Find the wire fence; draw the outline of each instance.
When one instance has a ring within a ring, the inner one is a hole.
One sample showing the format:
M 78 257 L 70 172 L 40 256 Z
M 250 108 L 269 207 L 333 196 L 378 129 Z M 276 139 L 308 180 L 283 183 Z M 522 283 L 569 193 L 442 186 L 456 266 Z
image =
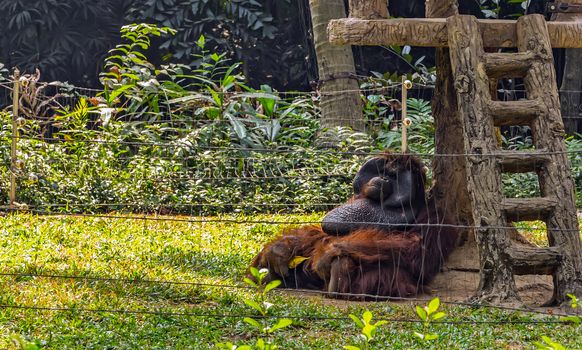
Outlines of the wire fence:
M 286 100 L 284 116 L 294 117 L 275 126 L 269 118 L 255 120 L 242 113 L 230 118 L 211 119 L 203 115 L 195 115 L 196 106 L 169 108 L 167 114 L 153 111 L 121 112 L 107 116 L 103 109 L 78 108 L 79 100 L 98 97 L 100 90 L 66 87 L 53 89 L 53 98 L 40 95 L 28 96 L 27 113 L 17 135 L 11 125 L 14 117 L 4 112 L 0 137 L 2 203 L 0 210 L 20 212 L 25 221 L 27 215 L 35 218 L 37 227 L 27 227 L 34 232 L 44 229 L 44 223 L 65 219 L 103 219 L 109 223 L 124 220 L 147 223 L 194 224 L 196 235 L 207 237 L 204 225 L 250 225 L 256 230 L 265 225 L 276 231 L 281 226 L 317 225 L 321 223 L 320 216 L 313 219 L 302 216 L 279 219 L 254 217 L 263 214 L 294 214 L 319 213 L 330 210 L 345 202 L 351 195 L 353 178 L 366 159 L 379 153 L 368 135 L 340 130 L 330 139 L 341 144 L 302 142 L 301 137 L 314 140 L 319 127 L 319 116 L 315 105 L 321 93 L 272 93 L 277 99 Z M 109 275 L 88 269 L 79 274 L 67 273 L 66 263 L 53 270 L 42 266 L 53 264 L 52 260 L 24 262 L 13 257 L 4 262 L 0 275 L 6 281 L 17 283 L 25 278 L 94 283 L 114 283 L 124 285 L 171 285 L 226 290 L 250 290 L 245 284 L 183 280 L 114 277 L 116 270 Z M 187 307 L 178 305 L 175 309 L 149 309 L 72 307 L 34 304 L 23 297 L 9 302 L 0 298 L 0 308 L 36 312 L 100 314 L 134 314 L 178 317 L 242 319 L 256 314 L 187 311 Z M 486 305 L 444 298 L 444 304 L 474 308 L 488 308 L 544 315 L 543 319 L 476 320 L 471 318 L 439 321 L 444 324 L 548 324 L 569 322 L 559 318 L 573 315 L 556 309 Z M 520 135 L 507 133 L 516 137 L 522 152 L 540 156 L 567 155 L 573 163 L 572 177 L 577 186 L 582 186 L 582 142 L 574 142 L 565 151 L 534 150 L 527 142 L 528 134 L 527 130 Z M 400 112 L 386 103 L 379 102 L 369 107 L 368 127 L 379 139 L 400 136 L 389 121 Z M 424 303 L 424 298 L 388 297 L 365 294 L 337 293 L 318 290 L 292 289 L 276 292 L 296 296 L 311 295 Z M 538 179 L 519 174 L 504 179 L 504 190 L 528 194 L 539 193 Z M 477 157 L 482 160 L 494 159 L 507 154 L 503 151 L 491 154 L 434 154 L 429 147 L 419 152 L 410 152 L 428 165 L 442 157 Z M 361 90 L 364 95 L 386 95 L 377 101 L 386 101 L 400 94 L 400 84 Z M 323 321 L 351 321 L 348 317 L 285 314 L 265 317 Z M 435 223 L 409 225 L 447 229 L 480 229 L 477 225 L 462 224 L 466 219 L 457 224 Z M 416 83 L 411 94 L 419 100 L 431 98 L 433 87 Z M 250 99 L 249 104 L 256 106 L 258 99 L 269 97 L 261 93 L 229 93 L 231 99 Z M 10 82 L 0 85 L 0 105 L 10 106 Z M 532 225 L 518 226 L 519 232 L 533 233 L 546 230 L 545 223 L 540 222 Z M 581 120 L 580 105 L 569 109 L 564 119 Z M 499 90 L 504 99 L 519 98 L 524 92 L 517 90 Z M 418 319 L 381 317 L 384 321 L 402 323 L 423 323 Z M 18 143 L 18 158 L 12 159 L 9 145 L 15 138 Z M 5 231 L 22 229 L 7 216 Z M 7 189 L 16 184 L 16 203 L 11 204 Z M 561 93 L 573 104 L 581 91 Z M 502 232 L 516 230 L 515 226 L 493 226 L 488 228 Z M 554 229 L 572 235 L 580 235 L 580 230 Z M 212 98 L 210 94 L 201 94 L 190 101 Z M 11 171 L 17 175 L 17 184 L 9 183 Z M 258 241 L 265 242 L 270 234 L 260 233 Z M 245 273 L 239 263 L 235 275 L 240 277 Z M 479 267 L 467 267 L 468 273 L 476 274 Z M 293 104 L 298 97 L 306 100 L 305 104 Z M 222 240 L 234 240 L 226 232 Z M 545 279 L 535 278 L 534 282 L 546 283 Z M 385 226 L 374 221 L 368 225 Z M 427 175 L 430 181 L 433 175 L 430 169 Z M 225 276 L 213 276 L 220 281 Z

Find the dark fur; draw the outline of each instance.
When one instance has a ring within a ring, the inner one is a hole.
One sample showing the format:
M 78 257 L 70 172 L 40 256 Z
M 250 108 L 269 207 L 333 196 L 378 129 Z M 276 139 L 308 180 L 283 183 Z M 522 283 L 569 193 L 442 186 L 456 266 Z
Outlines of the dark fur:
M 437 206 L 431 201 L 425 201 L 423 164 L 417 158 L 399 155 L 383 154 L 384 159 L 391 169 L 411 169 L 422 201 L 415 200 L 410 203 L 415 207 L 415 221 L 397 229 L 384 222 L 378 225 L 356 225 L 347 235 L 332 235 L 327 233 L 319 226 L 307 226 L 288 230 L 265 247 L 252 262 L 252 266 L 269 268 L 270 272 L 269 279 L 281 279 L 285 287 L 296 288 L 323 289 L 331 293 L 344 293 L 399 297 L 411 296 L 423 292 L 423 286 L 430 282 L 439 271 L 442 264 L 455 245 L 458 234 L 456 230 L 445 226 L 452 223 L 439 214 Z M 367 187 L 373 185 L 370 174 L 362 174 L 363 170 L 370 171 L 362 168 L 354 180 L 354 195 L 344 206 L 359 202 L 365 213 L 374 212 L 377 208 L 367 209 L 364 204 L 371 203 L 375 206 L 376 189 Z M 296 256 L 309 257 L 296 268 L 289 268 L 289 262 Z M 333 210 L 343 210 L 341 206 Z

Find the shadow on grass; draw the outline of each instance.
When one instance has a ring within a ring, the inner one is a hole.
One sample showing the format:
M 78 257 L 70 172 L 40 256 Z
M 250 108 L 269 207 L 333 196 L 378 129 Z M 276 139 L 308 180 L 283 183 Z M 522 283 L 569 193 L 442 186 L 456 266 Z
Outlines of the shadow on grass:
M 23 291 L 29 288 L 37 288 L 45 283 L 55 287 L 54 281 L 64 289 L 88 289 L 93 293 L 115 299 L 126 299 L 141 300 L 145 302 L 165 301 L 171 303 L 197 304 L 212 300 L 221 300 L 235 289 L 227 286 L 237 285 L 244 286 L 239 282 L 243 278 L 249 258 L 236 253 L 228 254 L 221 254 L 209 252 L 188 251 L 184 249 L 166 249 L 155 257 L 148 256 L 146 261 L 137 261 L 142 270 L 120 272 L 113 275 L 106 272 L 79 268 L 48 268 L 40 263 L 27 264 L 23 269 L 11 269 L 6 266 L 3 272 L 21 274 L 26 276 L 3 276 L 5 282 L 12 280 L 17 284 L 17 289 Z

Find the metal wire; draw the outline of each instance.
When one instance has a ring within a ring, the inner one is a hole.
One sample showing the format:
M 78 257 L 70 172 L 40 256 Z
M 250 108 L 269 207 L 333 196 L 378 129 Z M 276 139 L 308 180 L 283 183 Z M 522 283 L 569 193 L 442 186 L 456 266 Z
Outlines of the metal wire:
M 104 214 L 79 213 L 69 212 L 65 213 L 61 212 L 44 211 L 31 209 L 16 209 L 4 206 L 4 210 L 9 210 L 12 212 L 30 212 L 37 215 L 59 217 L 70 217 L 103 218 L 127 220 L 150 221 L 184 222 L 193 223 L 228 223 L 245 225 L 246 224 L 296 225 L 308 225 L 321 224 L 321 221 L 291 220 L 287 221 L 267 220 L 249 220 L 218 218 L 186 218 L 149 216 L 148 214 L 132 215 Z M 447 224 L 437 224 L 433 223 L 427 224 L 407 224 L 406 227 L 413 228 L 437 227 L 448 228 L 483 229 L 484 227 L 475 225 Z M 343 224 L 347 224 L 368 225 L 376 227 L 391 228 L 395 229 L 402 228 L 402 225 L 389 224 L 377 222 L 370 222 L 360 221 L 354 222 L 342 221 Z M 515 230 L 516 226 L 503 226 L 491 225 L 485 227 L 488 230 Z M 571 232 L 580 233 L 580 229 L 568 229 L 552 228 L 553 231 L 560 232 Z M 530 231 L 545 230 L 545 227 L 519 227 L 520 230 Z M 69 204 L 69 208 L 73 205 Z M 209 203 L 210 207 L 213 204 Z
M 106 277 L 77 276 L 73 275 L 42 274 L 21 273 L 0 273 L 0 276 L 19 278 L 37 278 L 60 279 L 83 280 L 97 282 L 107 282 L 129 284 L 148 284 L 171 285 L 182 285 L 226 289 L 233 289 L 254 290 L 254 288 L 248 286 L 236 284 L 219 284 L 195 282 L 183 281 L 161 280 L 133 279 L 129 279 Z M 384 296 L 369 294 L 363 294 L 331 292 L 309 289 L 276 289 L 271 292 L 283 294 L 293 294 L 304 295 L 306 294 L 357 299 L 363 299 L 379 301 L 390 301 L 411 302 L 418 303 L 427 301 L 426 299 L 418 298 L 388 296 Z M 533 308 L 521 308 L 499 305 L 494 305 L 454 301 L 440 300 L 444 304 L 474 308 L 496 309 L 501 310 L 537 314 L 554 317 L 561 317 L 576 316 L 573 314 L 537 310 Z
M 208 146 L 191 146 L 191 150 L 205 150 L 246 152 L 269 153 L 288 153 L 305 152 L 307 148 L 263 148 Z M 142 146 L 149 146 L 169 148 L 189 148 L 178 140 L 165 142 L 145 142 L 123 141 L 111 141 L 96 139 L 89 139 L 85 140 L 80 140 L 75 142 L 111 145 Z M 494 152 L 490 153 L 451 153 L 447 154 L 441 153 L 437 154 L 425 153 L 406 153 L 409 155 L 426 158 L 453 157 L 480 157 L 484 158 L 499 157 L 505 156 L 507 153 L 499 152 Z M 309 149 L 309 152 L 322 154 L 368 156 L 373 156 L 382 153 L 377 151 L 370 151 L 366 152 L 362 151 L 339 151 L 332 147 L 325 149 Z M 582 149 L 578 150 L 550 151 L 539 151 L 532 150 L 531 154 L 544 155 L 577 154 L 582 153 Z M 17 139 L 24 140 L 28 140 L 52 142 L 71 143 L 72 141 L 59 138 L 46 138 L 38 137 L 22 136 Z

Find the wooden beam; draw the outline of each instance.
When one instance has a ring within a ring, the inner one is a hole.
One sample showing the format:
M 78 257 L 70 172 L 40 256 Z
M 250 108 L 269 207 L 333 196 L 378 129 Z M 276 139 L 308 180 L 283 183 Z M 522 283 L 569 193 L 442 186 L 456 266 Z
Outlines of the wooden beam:
M 448 47 L 448 33 L 446 19 L 440 18 L 419 18 L 366 20 L 350 18 L 348 19 L 339 19 L 330 21 L 328 29 L 330 43 L 338 45 L 360 45 L 364 46 L 389 45 L 404 45 L 430 47 Z M 516 21 L 510 20 L 478 20 L 479 25 L 485 47 L 517 47 L 517 30 Z M 546 22 L 552 48 L 582 48 L 582 22 Z
M 546 220 L 548 216 L 555 208 L 558 202 L 557 199 L 549 197 L 535 197 L 531 198 L 505 198 L 502 202 L 501 208 L 509 221 L 515 222 L 518 221 Z
M 514 274 L 520 275 L 537 274 L 552 274 L 560 264 L 562 260 L 562 257 L 559 251 L 556 247 L 542 248 L 513 245 L 508 251 L 509 258 L 512 264 Z

